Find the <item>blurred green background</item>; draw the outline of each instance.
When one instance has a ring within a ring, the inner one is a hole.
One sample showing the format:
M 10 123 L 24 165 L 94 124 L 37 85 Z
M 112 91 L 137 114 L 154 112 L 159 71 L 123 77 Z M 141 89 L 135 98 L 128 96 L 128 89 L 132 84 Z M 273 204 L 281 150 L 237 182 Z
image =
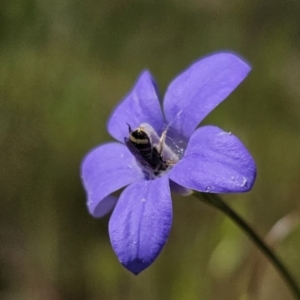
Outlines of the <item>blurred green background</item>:
M 18 300 L 175 299 L 214 299 L 223 300 L 273 299 L 292 299 L 291 294 L 275 270 L 236 226 L 219 212 L 192 198 L 173 197 L 174 219 L 171 234 L 167 244 L 153 265 L 136 277 L 120 265 L 110 245 L 107 229 L 109 217 L 94 220 L 87 212 L 84 193 L 79 176 L 79 166 L 84 155 L 93 147 L 111 139 L 106 131 L 106 122 L 112 109 L 131 88 L 140 71 L 147 67 L 156 77 L 162 94 L 173 77 L 199 57 L 221 50 L 234 51 L 246 58 L 254 68 L 251 74 L 226 101 L 210 114 L 204 123 L 217 125 L 241 138 L 257 162 L 258 172 L 256 184 L 251 192 L 241 195 L 225 195 L 224 199 L 255 227 L 262 237 L 269 235 L 270 242 L 300 283 L 300 227 L 298 223 L 300 184 L 300 0 L 260 1 L 232 0 L 127 0 L 85 0 L 2 0 L 0 4 L 0 220 L 0 300 Z

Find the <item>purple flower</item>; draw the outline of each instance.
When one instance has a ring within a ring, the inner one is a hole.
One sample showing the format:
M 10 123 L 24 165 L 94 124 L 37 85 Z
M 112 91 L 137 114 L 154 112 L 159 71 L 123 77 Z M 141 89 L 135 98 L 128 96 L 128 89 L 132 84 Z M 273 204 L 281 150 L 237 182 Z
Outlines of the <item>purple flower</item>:
M 148 71 L 142 72 L 132 90 L 115 109 L 108 122 L 108 132 L 117 142 L 106 143 L 92 150 L 85 158 L 82 164 L 82 179 L 88 197 L 87 205 L 90 213 L 95 217 L 101 217 L 113 209 L 109 224 L 109 233 L 112 246 L 120 262 L 136 275 L 149 266 L 157 257 L 169 236 L 172 220 L 172 206 L 170 190 L 187 195 L 191 189 L 202 192 L 221 193 L 234 193 L 245 192 L 251 189 L 256 175 L 256 168 L 253 159 L 241 142 L 233 135 L 214 126 L 204 126 L 196 129 L 199 123 L 239 85 L 250 71 L 250 67 L 238 57 L 229 53 L 219 53 L 204 58 L 196 62 L 171 82 L 164 97 L 162 112 L 157 93 L 155 81 Z M 118 199 L 111 194 L 126 186 Z

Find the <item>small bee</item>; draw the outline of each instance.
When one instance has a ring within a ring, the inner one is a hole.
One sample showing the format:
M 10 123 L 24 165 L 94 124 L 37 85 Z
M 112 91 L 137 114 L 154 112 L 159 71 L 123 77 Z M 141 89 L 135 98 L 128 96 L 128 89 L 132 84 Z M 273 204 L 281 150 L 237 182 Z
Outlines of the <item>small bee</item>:
M 173 156 L 175 155 L 172 151 L 165 143 L 168 127 L 164 130 L 160 138 L 159 138 L 154 130 L 151 126 L 147 124 L 143 124 L 135 130 L 132 130 L 130 125 L 127 123 L 129 131 L 129 138 L 124 137 L 125 143 L 132 154 L 134 155 L 138 162 L 150 177 L 155 176 L 159 176 L 163 172 L 167 170 L 173 163 L 179 160 Z M 153 143 L 155 139 L 157 143 Z

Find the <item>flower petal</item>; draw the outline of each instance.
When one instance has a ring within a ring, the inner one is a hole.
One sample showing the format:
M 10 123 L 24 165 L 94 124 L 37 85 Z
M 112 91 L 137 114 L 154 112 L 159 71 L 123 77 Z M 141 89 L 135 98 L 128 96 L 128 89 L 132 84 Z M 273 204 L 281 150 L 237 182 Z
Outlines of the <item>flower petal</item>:
M 182 196 L 187 196 L 192 194 L 192 190 L 189 189 L 180 185 L 179 185 L 173 181 L 171 179 L 169 182 L 171 191 L 178 194 Z
M 87 193 L 87 199 L 88 197 L 87 205 L 90 213 L 96 217 L 102 216 L 112 208 L 114 204 L 114 200 L 105 198 L 117 190 L 143 177 L 143 174 L 141 170 L 137 165 L 136 161 L 125 145 L 117 143 L 109 143 L 94 149 L 84 158 L 81 169 L 81 174 L 84 186 Z
M 110 212 L 113 209 L 117 202 L 118 198 L 112 195 L 107 196 L 107 197 L 100 201 L 98 205 L 96 205 L 94 209 L 91 210 L 94 212 L 90 213 L 96 218 L 100 218 L 104 216 Z
M 141 180 L 132 184 L 125 189 L 121 195 L 110 219 L 109 226 L 110 237 L 113 248 L 121 263 L 129 270 L 135 274 L 139 273 L 150 265 L 159 254 L 167 239 L 170 231 L 172 220 L 172 207 L 169 184 L 167 175 L 153 180 Z
M 251 156 L 240 140 L 230 133 L 225 132 L 218 128 L 213 126 L 204 126 L 195 131 L 190 140 L 183 158 L 173 167 L 168 176 L 177 183 L 188 188 L 204 192 L 223 193 L 245 192 L 251 189 L 255 180 L 256 174 L 256 166 Z
M 238 86 L 248 74 L 250 70 L 250 66 L 233 54 L 227 53 L 218 53 L 200 60 L 193 64 L 185 71 L 176 78 L 169 86 L 166 93 L 164 101 L 164 111 L 166 119 L 178 133 L 188 139 L 199 123 Z
M 107 127 L 111 136 L 121 142 L 124 142 L 124 137 L 129 136 L 127 123 L 134 129 L 143 123 L 147 123 L 155 129 L 158 134 L 163 130 L 163 117 L 161 109 L 156 90 L 156 84 L 150 72 L 144 70 L 141 74 L 132 90 L 116 108 L 109 119 Z

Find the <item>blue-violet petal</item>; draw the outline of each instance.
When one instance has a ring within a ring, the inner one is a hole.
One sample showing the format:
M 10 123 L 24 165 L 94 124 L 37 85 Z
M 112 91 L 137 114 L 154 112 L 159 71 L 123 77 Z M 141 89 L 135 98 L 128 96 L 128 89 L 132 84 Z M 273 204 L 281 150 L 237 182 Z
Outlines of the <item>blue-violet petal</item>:
M 219 104 L 240 84 L 250 71 L 250 67 L 242 60 L 233 54 L 227 53 L 218 53 L 199 60 L 193 64 L 185 71 L 172 81 L 167 90 L 164 101 L 164 111 L 166 119 L 172 126 L 177 133 L 188 139 L 201 121 Z
M 102 216 L 110 210 L 114 206 L 115 202 L 113 198 L 106 198 L 107 196 L 121 188 L 139 179 L 144 177 L 144 176 L 141 170 L 137 165 L 136 161 L 125 145 L 118 143 L 108 143 L 94 149 L 84 158 L 81 168 L 81 174 L 83 182 L 87 195 L 87 204 L 89 211 L 94 217 L 98 217 Z
M 112 246 L 121 263 L 129 270 L 135 274 L 139 273 L 149 266 L 159 254 L 169 235 L 172 221 L 172 207 L 169 184 L 169 180 L 167 176 L 163 176 L 154 180 L 140 180 L 127 187 L 122 193 L 110 219 L 109 226 L 109 233 Z
M 183 158 L 176 164 L 170 172 L 169 176 L 172 180 L 181 185 L 188 188 L 203 192 L 224 193 L 234 193 L 245 192 L 251 189 L 255 180 L 256 174 L 256 168 L 255 163 L 251 156 L 247 150 L 237 137 L 214 126 L 203 126 L 194 132 L 190 139 Z
M 187 196 L 192 194 L 192 190 L 189 189 L 180 185 L 175 182 L 171 180 L 169 180 L 170 187 L 171 191 L 178 194 L 182 196 Z
M 104 216 L 110 212 L 114 207 L 118 200 L 118 197 L 117 197 L 113 195 L 109 195 L 100 201 L 98 205 L 95 206 L 95 208 L 90 207 L 91 205 L 92 204 L 88 203 L 88 207 L 91 214 L 96 218 L 100 218 Z
M 157 94 L 155 81 L 149 71 L 142 72 L 135 85 L 128 95 L 122 101 L 116 108 L 109 119 L 107 127 L 110 135 L 119 141 L 124 143 L 124 137 L 129 136 L 127 122 L 133 130 L 143 123 L 146 123 L 152 126 L 159 135 L 162 130 L 164 123 L 161 109 Z

